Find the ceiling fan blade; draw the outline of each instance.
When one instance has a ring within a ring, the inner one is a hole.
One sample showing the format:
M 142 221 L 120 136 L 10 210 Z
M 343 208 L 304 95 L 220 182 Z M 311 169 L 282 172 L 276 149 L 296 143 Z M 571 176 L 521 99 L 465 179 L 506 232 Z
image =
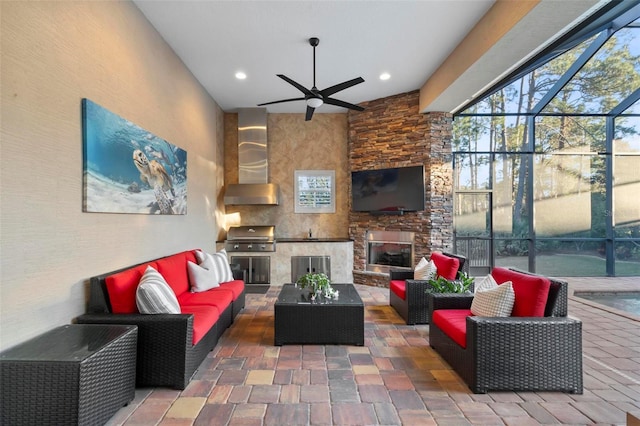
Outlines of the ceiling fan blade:
M 304 96 L 300 98 L 293 98 L 275 101 L 258 104 L 257 106 L 261 106 L 273 104 L 288 102 L 293 101 L 305 100 Z
M 364 109 L 363 107 L 343 101 L 337 99 L 329 98 L 324 98 L 324 103 L 332 105 L 346 108 L 359 111 L 363 111 Z
M 313 115 L 315 108 L 308 106 L 307 107 L 306 112 L 305 121 L 310 121 Z
M 313 96 L 313 94 L 311 91 L 300 84 L 282 74 L 277 74 L 277 76 L 284 80 L 295 87 L 303 93 L 308 96 Z
M 324 97 L 326 97 L 353 86 L 364 82 L 364 79 L 361 77 L 359 77 L 354 79 L 340 83 L 320 91 L 320 94 Z

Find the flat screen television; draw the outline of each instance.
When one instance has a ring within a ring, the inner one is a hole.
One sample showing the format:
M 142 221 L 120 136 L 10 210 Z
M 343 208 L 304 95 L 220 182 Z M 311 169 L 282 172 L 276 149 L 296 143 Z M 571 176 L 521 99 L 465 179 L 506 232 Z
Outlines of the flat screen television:
M 375 170 L 355 171 L 351 173 L 352 183 L 352 210 L 358 212 L 371 212 L 393 214 L 401 214 L 405 212 L 420 211 L 425 210 L 424 166 L 416 166 Z

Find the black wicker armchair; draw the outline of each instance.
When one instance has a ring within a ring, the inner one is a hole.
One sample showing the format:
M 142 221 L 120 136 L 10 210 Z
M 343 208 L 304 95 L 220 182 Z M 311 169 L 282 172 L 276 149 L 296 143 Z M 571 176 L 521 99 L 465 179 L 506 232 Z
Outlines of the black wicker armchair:
M 414 280 L 414 271 L 410 270 L 398 270 L 390 269 L 390 288 L 389 295 L 390 305 L 395 309 L 408 325 L 421 324 L 429 324 L 428 299 L 427 289 L 431 286 L 428 281 L 418 280 Z M 466 261 L 466 257 L 444 252 L 442 254 L 459 260 L 458 276 L 462 273 L 468 273 L 468 265 Z M 404 299 L 391 289 L 391 281 L 396 280 L 404 281 L 405 291 L 405 297 Z
M 461 347 L 435 324 L 430 324 L 429 342 L 431 347 L 446 360 L 476 394 L 494 390 L 513 391 L 562 391 L 579 394 L 583 393 L 582 358 L 582 321 L 567 317 L 567 282 L 553 278 L 546 277 L 552 282 L 544 317 L 488 317 L 466 316 L 466 348 Z M 462 294 L 429 294 L 429 308 L 430 314 L 439 309 L 469 309 L 474 295 Z M 522 271 L 510 269 L 518 273 L 533 275 Z

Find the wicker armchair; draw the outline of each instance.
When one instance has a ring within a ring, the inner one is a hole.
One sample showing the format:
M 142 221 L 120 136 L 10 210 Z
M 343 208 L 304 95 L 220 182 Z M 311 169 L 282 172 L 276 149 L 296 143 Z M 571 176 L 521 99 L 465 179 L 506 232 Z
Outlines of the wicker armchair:
M 418 280 L 414 280 L 414 271 L 410 270 L 400 270 L 390 269 L 390 281 L 397 280 L 405 280 L 405 300 L 391 290 L 391 282 L 389 294 L 390 305 L 398 312 L 408 325 L 421 324 L 425 324 L 429 323 L 428 301 L 428 294 L 426 290 L 430 287 L 429 281 Z M 468 265 L 466 261 L 466 257 L 444 252 L 443 254 L 449 257 L 457 258 L 459 260 L 458 275 L 463 272 L 468 274 Z
M 582 358 L 582 321 L 567 317 L 567 282 L 547 277 L 551 282 L 551 287 L 555 296 L 548 299 L 544 317 L 502 317 L 498 318 L 470 316 L 466 317 L 466 348 L 462 348 L 435 324 L 430 324 L 429 345 L 446 360 L 476 394 L 494 390 L 515 391 L 563 391 L 579 394 L 583 393 Z M 474 295 L 460 294 L 429 294 L 429 313 L 439 309 L 469 309 Z

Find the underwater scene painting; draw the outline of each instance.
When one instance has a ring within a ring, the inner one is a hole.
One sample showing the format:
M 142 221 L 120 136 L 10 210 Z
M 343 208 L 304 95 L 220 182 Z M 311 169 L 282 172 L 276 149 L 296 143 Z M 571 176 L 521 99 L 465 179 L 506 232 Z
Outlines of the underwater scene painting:
M 187 152 L 87 99 L 82 99 L 84 153 L 84 194 L 83 211 L 88 212 L 154 214 L 187 214 Z

